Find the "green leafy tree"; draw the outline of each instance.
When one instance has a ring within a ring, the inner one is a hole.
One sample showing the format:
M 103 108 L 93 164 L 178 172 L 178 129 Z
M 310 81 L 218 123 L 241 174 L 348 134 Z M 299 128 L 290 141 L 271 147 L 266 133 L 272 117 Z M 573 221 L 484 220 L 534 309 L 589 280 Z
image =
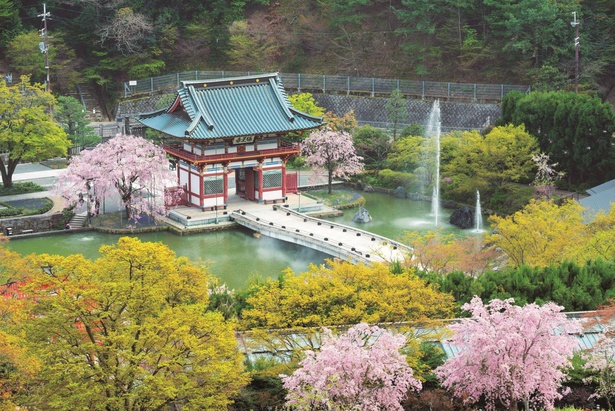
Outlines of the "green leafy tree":
M 498 38 L 497 43 L 501 46 L 504 53 L 504 59 L 508 62 L 514 63 L 514 58 L 531 64 L 536 68 L 540 67 L 543 62 L 558 61 L 562 55 L 571 52 L 571 47 L 566 42 L 570 27 L 568 21 L 562 16 L 570 16 L 575 6 L 573 2 L 552 2 L 545 0 L 525 0 L 513 2 L 502 2 L 495 0 L 485 0 L 484 4 L 490 8 L 490 12 L 487 18 L 493 37 Z
M 31 316 L 24 326 L 29 348 L 41 361 L 41 369 L 30 388 L 21 399 L 20 405 L 49 410 L 158 410 L 179 407 L 183 410 L 227 410 L 231 396 L 247 383 L 232 324 L 225 322 L 219 313 L 208 312 L 208 273 L 183 257 L 178 257 L 161 243 L 146 243 L 134 238 L 123 237 L 117 245 L 101 246 L 101 257 L 93 262 L 79 255 L 65 257 L 42 255 L 35 259 L 39 267 L 26 291 L 38 301 L 31 308 Z
M 54 114 L 55 119 L 63 128 L 68 137 L 71 141 L 73 146 L 88 146 L 95 142 L 100 141 L 100 138 L 89 125 L 89 121 L 86 117 L 86 113 L 82 104 L 77 100 L 70 96 L 60 96 L 58 99 L 58 107 Z
M 393 143 L 387 158 L 386 165 L 393 170 L 402 171 L 414 171 L 416 168 L 421 166 L 424 148 L 426 145 L 424 137 L 413 135 L 408 136 L 397 140 Z
M 229 29 L 230 34 L 229 47 L 227 54 L 230 64 L 237 69 L 242 70 L 258 70 L 265 71 L 270 69 L 271 62 L 276 51 L 276 44 L 271 41 L 271 39 L 264 35 L 263 27 L 250 25 L 247 21 L 235 21 Z
M 567 174 L 569 184 L 593 184 L 603 182 L 615 176 L 615 152 L 612 135 L 615 130 L 615 113 L 611 104 L 603 102 L 599 99 L 585 95 L 568 92 L 550 92 L 546 93 L 532 93 L 525 95 L 514 93 L 504 98 L 502 108 L 502 117 L 497 124 L 525 125 L 526 130 L 537 138 L 541 150 Z
M 473 185 L 473 189 L 468 186 L 462 189 L 474 191 L 478 188 L 490 190 L 502 189 L 507 183 L 523 181 L 531 181 L 532 171 L 535 166 L 531 156 L 537 151 L 537 143 L 535 138 L 526 132 L 523 126 L 514 127 L 509 125 L 493 128 L 485 137 L 476 131 L 466 132 L 462 134 L 458 149 L 456 149 L 452 159 L 445 167 L 446 172 L 455 177 Z
M 45 59 L 45 54 L 41 52 L 39 45 L 42 40 L 37 31 L 32 31 L 15 36 L 7 46 L 6 55 L 7 59 L 12 67 L 21 75 L 29 75 L 33 81 L 42 83 L 46 80 Z M 55 53 L 50 49 L 51 56 Z
M 311 93 L 299 93 L 295 94 L 291 94 L 288 98 L 292 106 L 296 109 L 300 111 L 317 117 L 322 117 L 325 113 L 325 109 L 319 106 Z
M 0 0 L 0 46 L 1 48 L 5 47 L 12 38 L 18 34 L 22 27 L 21 21 L 19 18 L 19 11 L 18 4 L 13 0 Z
M 408 115 L 408 111 L 406 106 L 406 102 L 403 94 L 400 89 L 396 89 L 391 92 L 390 98 L 385 106 L 388 116 L 388 120 L 393 123 L 393 140 L 396 140 L 398 129 L 398 124 L 403 122 L 407 119 Z
M 43 40 L 37 31 L 31 31 L 18 35 L 9 42 L 7 46 L 6 56 L 11 66 L 21 75 L 28 75 L 32 81 L 42 83 L 46 82 L 46 61 L 45 54 L 41 52 L 40 45 Z M 72 89 L 77 84 L 84 80 L 80 71 L 81 61 L 76 56 L 75 51 L 67 45 L 64 39 L 64 33 L 56 33 L 49 40 L 50 82 L 53 90 L 66 92 Z
M 0 151 L 8 152 L 8 162 L 0 155 L 0 169 L 4 187 L 8 188 L 12 186 L 12 179 L 16 166 L 22 161 L 39 161 L 53 157 L 65 155 L 70 143 L 61 127 L 54 123 L 50 117 L 48 109 L 56 103 L 54 97 L 39 84 L 32 85 L 27 77 L 22 77 L 21 82 L 10 87 L 0 80 Z
M 377 129 L 369 125 L 366 125 L 356 130 L 353 136 L 354 143 L 357 154 L 363 158 L 364 165 L 366 168 L 375 170 L 376 174 L 383 168 L 387 158 L 387 156 L 391 148 L 391 139 L 384 131 Z

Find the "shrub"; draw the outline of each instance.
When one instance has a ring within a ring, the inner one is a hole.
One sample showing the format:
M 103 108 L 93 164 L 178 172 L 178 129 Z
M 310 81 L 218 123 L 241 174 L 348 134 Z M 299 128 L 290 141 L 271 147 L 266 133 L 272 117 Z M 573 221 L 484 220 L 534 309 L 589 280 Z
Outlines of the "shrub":
M 28 193 L 45 191 L 45 188 L 33 182 L 18 182 L 13 184 L 11 188 L 6 188 L 0 185 L 0 196 L 23 194 Z
M 8 208 L 4 209 L 0 209 L 0 217 L 9 217 L 19 215 L 22 213 L 23 209 L 11 208 Z
M 380 171 L 375 179 L 378 186 L 385 188 L 394 189 L 400 186 L 404 187 L 408 191 L 417 191 L 418 182 L 416 177 L 414 174 L 394 171 L 387 169 L 385 169 Z

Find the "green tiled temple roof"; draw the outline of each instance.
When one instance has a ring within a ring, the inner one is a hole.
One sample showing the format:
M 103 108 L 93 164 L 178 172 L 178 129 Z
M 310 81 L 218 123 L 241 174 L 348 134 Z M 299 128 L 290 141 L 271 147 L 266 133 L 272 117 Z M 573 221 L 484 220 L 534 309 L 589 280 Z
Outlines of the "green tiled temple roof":
M 148 127 L 178 138 L 194 140 L 202 140 L 251 135 L 260 135 L 274 133 L 286 133 L 313 129 L 324 125 L 322 118 L 312 116 L 292 108 L 277 73 L 212 80 L 194 81 L 184 81 L 173 103 L 166 109 L 137 116 L 137 120 Z

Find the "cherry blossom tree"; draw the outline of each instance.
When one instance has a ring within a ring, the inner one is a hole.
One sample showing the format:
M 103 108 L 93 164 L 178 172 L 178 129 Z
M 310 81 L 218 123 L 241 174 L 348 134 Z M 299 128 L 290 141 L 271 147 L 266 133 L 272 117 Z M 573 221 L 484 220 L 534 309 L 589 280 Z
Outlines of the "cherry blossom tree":
M 125 209 L 127 218 L 136 220 L 143 214 L 149 214 L 155 217 L 166 214 L 165 201 L 156 201 L 165 187 L 177 185 L 176 175 L 169 170 L 166 156 L 163 150 L 149 141 L 139 137 L 127 135 L 118 135 L 104 143 L 97 146 L 92 150 L 84 151 L 72 159 L 68 167 L 58 180 L 56 192 L 67 199 L 69 203 L 84 204 L 87 199 L 95 215 L 98 210 L 97 205 L 114 189 L 119 195 L 119 206 Z
M 514 299 L 499 300 L 495 299 L 485 305 L 478 296 L 462 307 L 473 315 L 449 327 L 455 333 L 452 342 L 460 351 L 435 370 L 445 388 L 450 389 L 456 397 L 465 397 L 467 402 L 475 402 L 482 398 L 486 401 L 488 409 L 493 410 L 499 402 L 510 410 L 517 410 L 518 401 L 524 402 L 527 411 L 530 403 L 552 409 L 554 400 L 562 397 L 560 390 L 561 384 L 566 378 L 564 368 L 570 365 L 570 358 L 578 344 L 575 337 L 569 334 L 581 331 L 578 323 L 559 312 L 564 308 L 551 302 L 543 305 L 529 304 L 522 307 L 513 305 Z
M 343 131 L 316 130 L 304 141 L 302 149 L 303 154 L 306 158 L 306 165 L 313 168 L 325 170 L 328 176 L 328 193 L 331 194 L 332 190 L 332 182 L 333 178 L 341 178 L 345 179 L 352 175 L 356 174 L 363 170 L 362 158 L 356 154 L 351 134 Z
M 565 172 L 559 172 L 554 169 L 559 164 L 555 163 L 550 163 L 550 159 L 549 155 L 541 152 L 541 153 L 532 156 L 532 161 L 536 164 L 537 172 L 533 183 L 537 197 L 543 197 L 550 198 L 553 194 L 555 190 L 555 182 L 564 177 Z
M 422 387 L 420 382 L 413 378 L 413 371 L 408 365 L 404 356 L 398 352 L 405 345 L 405 336 L 398 334 L 393 334 L 376 326 L 371 327 L 365 323 L 361 323 L 349 329 L 347 333 L 335 338 L 326 328 L 320 352 L 307 351 L 307 358 L 300 363 L 301 367 L 290 376 L 281 376 L 284 386 L 288 390 L 287 405 L 298 411 L 321 409 L 341 411 L 346 410 L 378 411 L 393 410 L 404 410 L 400 404 L 410 389 L 419 391 Z
M 613 410 L 612 399 L 615 395 L 615 329 L 612 325 L 615 318 L 615 300 L 609 299 L 607 303 L 599 308 L 596 312 L 589 313 L 584 316 L 588 319 L 585 325 L 587 329 L 591 329 L 600 330 L 600 335 L 598 341 L 594 344 L 592 348 L 583 353 L 582 357 L 587 361 L 583 367 L 593 373 L 583 382 L 596 384 L 595 393 L 589 398 L 604 398 L 607 402 L 608 410 Z

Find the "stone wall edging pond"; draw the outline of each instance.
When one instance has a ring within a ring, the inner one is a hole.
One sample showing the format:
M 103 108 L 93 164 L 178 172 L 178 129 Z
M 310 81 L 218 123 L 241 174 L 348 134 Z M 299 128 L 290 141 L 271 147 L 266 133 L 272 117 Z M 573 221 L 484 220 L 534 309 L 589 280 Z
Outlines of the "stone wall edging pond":
M 0 228 L 5 236 L 12 237 L 19 235 L 26 235 L 41 234 L 58 231 L 62 231 L 64 226 L 64 215 L 61 213 L 53 213 L 22 217 L 16 217 L 0 219 Z

